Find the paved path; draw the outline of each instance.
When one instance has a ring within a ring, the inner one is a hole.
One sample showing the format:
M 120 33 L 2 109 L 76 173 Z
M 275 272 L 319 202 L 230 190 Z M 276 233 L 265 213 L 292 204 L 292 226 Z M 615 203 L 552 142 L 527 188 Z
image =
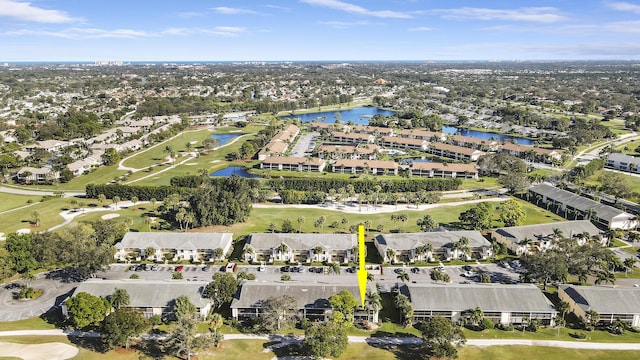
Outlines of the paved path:
M 36 280 L 30 282 L 30 286 L 34 288 L 43 290 L 42 295 L 36 299 L 30 300 L 19 300 L 14 297 L 19 290 L 20 281 L 15 281 L 7 284 L 3 284 L 0 288 L 0 322 L 14 321 L 26 319 L 42 315 L 50 310 L 58 307 L 66 297 L 78 284 L 77 282 L 66 280 L 62 278 L 53 278 L 47 279 L 47 273 L 37 275 Z
M 430 204 L 417 206 L 405 204 L 401 204 L 397 206 L 393 205 L 382 205 L 372 206 L 353 204 L 346 205 L 336 204 L 333 206 L 323 204 L 317 205 L 291 204 L 253 204 L 253 208 L 263 208 L 267 209 L 272 208 L 287 208 L 310 209 L 320 209 L 350 213 L 362 213 L 366 214 L 381 213 L 388 213 L 400 211 L 421 211 L 434 208 L 453 206 L 486 202 L 500 202 L 508 200 L 510 199 L 507 197 L 503 198 L 491 198 L 468 200 L 445 203 Z
M 578 341 L 531 340 L 521 339 L 468 339 L 465 346 L 476 346 L 480 347 L 517 345 L 524 346 L 540 346 L 579 349 L 610 350 L 640 350 L 640 343 L 607 343 Z M 32 330 L 0 331 L 0 337 L 7 336 L 28 336 L 32 335 L 41 336 L 68 336 L 91 337 L 99 337 L 99 333 L 74 331 L 58 329 L 52 330 Z M 348 338 L 350 343 L 384 344 L 391 345 L 418 345 L 422 343 L 421 337 L 379 337 L 349 336 Z M 301 342 L 305 336 L 268 334 L 264 335 L 242 334 L 224 334 L 224 340 L 253 340 L 276 341 L 287 343 L 294 343 Z

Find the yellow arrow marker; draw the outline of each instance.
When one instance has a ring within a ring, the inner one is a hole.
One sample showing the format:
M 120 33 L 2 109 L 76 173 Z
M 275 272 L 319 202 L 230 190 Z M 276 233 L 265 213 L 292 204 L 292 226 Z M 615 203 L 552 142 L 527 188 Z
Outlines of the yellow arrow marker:
M 365 301 L 365 297 L 367 281 L 367 276 L 368 274 L 365 268 L 365 254 L 364 231 L 364 226 L 359 224 L 358 230 L 358 234 L 359 264 L 359 268 L 357 272 L 362 307 L 364 308 Z

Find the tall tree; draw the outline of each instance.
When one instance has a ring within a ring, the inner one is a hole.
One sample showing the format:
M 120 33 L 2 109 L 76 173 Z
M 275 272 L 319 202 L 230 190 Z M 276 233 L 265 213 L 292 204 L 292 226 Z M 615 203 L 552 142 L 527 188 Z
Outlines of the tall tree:
M 149 321 L 145 318 L 143 314 L 140 310 L 131 308 L 119 308 L 105 317 L 101 325 L 101 338 L 104 344 L 111 348 L 119 346 L 124 346 L 128 349 L 130 345 L 130 338 L 140 336 L 150 325 Z
M 504 202 L 499 206 L 500 213 L 499 217 L 506 227 L 516 226 L 522 224 L 526 218 L 526 214 L 523 210 L 522 207 L 518 201 L 512 199 Z
M 130 297 L 128 293 L 125 289 L 115 288 L 114 293 L 110 296 L 109 300 L 112 307 L 117 310 L 130 304 Z
M 466 340 L 461 328 L 452 322 L 450 319 L 437 316 L 418 323 L 414 326 L 421 331 L 423 340 L 423 345 L 425 352 L 431 356 L 438 358 L 457 358 L 457 350 L 455 346 L 463 344 Z
M 214 306 L 219 309 L 223 304 L 231 301 L 236 292 L 238 284 L 232 273 L 222 272 L 214 273 L 213 280 L 205 288 L 203 294 L 206 297 L 214 300 Z
M 267 330 L 274 331 L 278 331 L 293 324 L 296 318 L 297 302 L 296 298 L 288 295 L 283 295 L 275 297 L 270 297 L 266 300 L 263 301 L 262 306 L 263 310 L 260 316 L 263 324 Z
M 429 215 L 427 213 L 423 218 L 419 219 L 418 219 L 416 224 L 423 230 L 421 231 L 430 231 L 438 227 L 439 224 Z
M 306 350 L 307 354 L 315 358 L 334 357 L 338 357 L 346 350 L 348 343 L 348 339 L 345 328 L 339 324 L 328 322 L 316 322 L 305 329 L 305 338 L 303 342 L 303 348 Z
M 89 327 L 98 327 L 102 321 L 111 309 L 111 304 L 105 299 L 97 297 L 85 292 L 80 292 L 66 301 L 66 306 L 68 313 L 68 318 L 72 326 L 77 329 L 85 329 Z

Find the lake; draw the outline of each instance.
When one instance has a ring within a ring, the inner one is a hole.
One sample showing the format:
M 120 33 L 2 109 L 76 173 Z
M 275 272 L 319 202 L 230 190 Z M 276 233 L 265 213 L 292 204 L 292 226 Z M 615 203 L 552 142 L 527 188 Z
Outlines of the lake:
M 341 122 L 346 123 L 350 121 L 358 125 L 368 125 L 370 119 L 373 115 L 380 114 L 386 116 L 394 115 L 395 111 L 384 110 L 373 107 L 358 107 L 353 109 L 328 112 L 316 112 L 304 114 L 284 116 L 279 117 L 283 119 L 293 119 L 298 118 L 302 122 L 311 122 L 316 118 L 318 122 L 325 123 L 335 123 L 335 114 L 339 112 Z M 521 145 L 534 145 L 533 141 L 527 138 L 511 136 L 492 132 L 485 132 L 466 129 L 462 129 L 452 126 L 443 126 L 442 132 L 446 134 L 452 134 L 459 133 L 460 135 L 478 138 L 488 140 L 493 138 L 503 142 L 506 140 L 514 142 Z
M 446 134 L 458 134 L 464 136 L 472 137 L 487 140 L 493 139 L 498 140 L 502 142 L 506 141 L 510 141 L 516 143 L 520 145 L 533 145 L 534 141 L 526 138 L 506 135 L 492 132 L 485 132 L 467 129 L 461 129 L 456 127 L 450 126 L 443 126 L 442 132 Z
M 352 109 L 327 112 L 318 112 L 285 116 L 279 117 L 283 119 L 292 119 L 299 118 L 301 122 L 311 122 L 316 118 L 318 122 L 325 123 L 335 123 L 337 113 L 341 114 L 339 116 L 342 123 L 347 123 L 351 121 L 355 124 L 360 125 L 367 125 L 371 117 L 378 114 L 385 116 L 395 115 L 395 111 L 384 110 L 373 107 L 358 107 Z
M 218 146 L 224 145 L 225 144 L 231 140 L 239 136 L 241 136 L 241 134 L 214 134 L 210 136 L 213 139 L 218 139 L 220 142 Z
M 210 174 L 210 176 L 219 177 L 229 177 L 235 175 L 246 178 L 260 178 L 260 176 L 253 174 L 249 173 L 245 168 L 237 166 L 232 166 L 222 169 Z

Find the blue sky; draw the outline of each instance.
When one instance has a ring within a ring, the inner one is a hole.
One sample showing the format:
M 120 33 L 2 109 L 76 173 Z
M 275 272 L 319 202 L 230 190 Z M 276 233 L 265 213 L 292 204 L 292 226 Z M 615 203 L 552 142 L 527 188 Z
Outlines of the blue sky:
M 419 0 L 176 0 L 109 0 L 0 0 L 0 61 L 90 61 L 97 60 L 158 61 L 341 60 L 533 60 L 560 59 L 640 59 L 640 1 L 583 0 L 449 1 Z

